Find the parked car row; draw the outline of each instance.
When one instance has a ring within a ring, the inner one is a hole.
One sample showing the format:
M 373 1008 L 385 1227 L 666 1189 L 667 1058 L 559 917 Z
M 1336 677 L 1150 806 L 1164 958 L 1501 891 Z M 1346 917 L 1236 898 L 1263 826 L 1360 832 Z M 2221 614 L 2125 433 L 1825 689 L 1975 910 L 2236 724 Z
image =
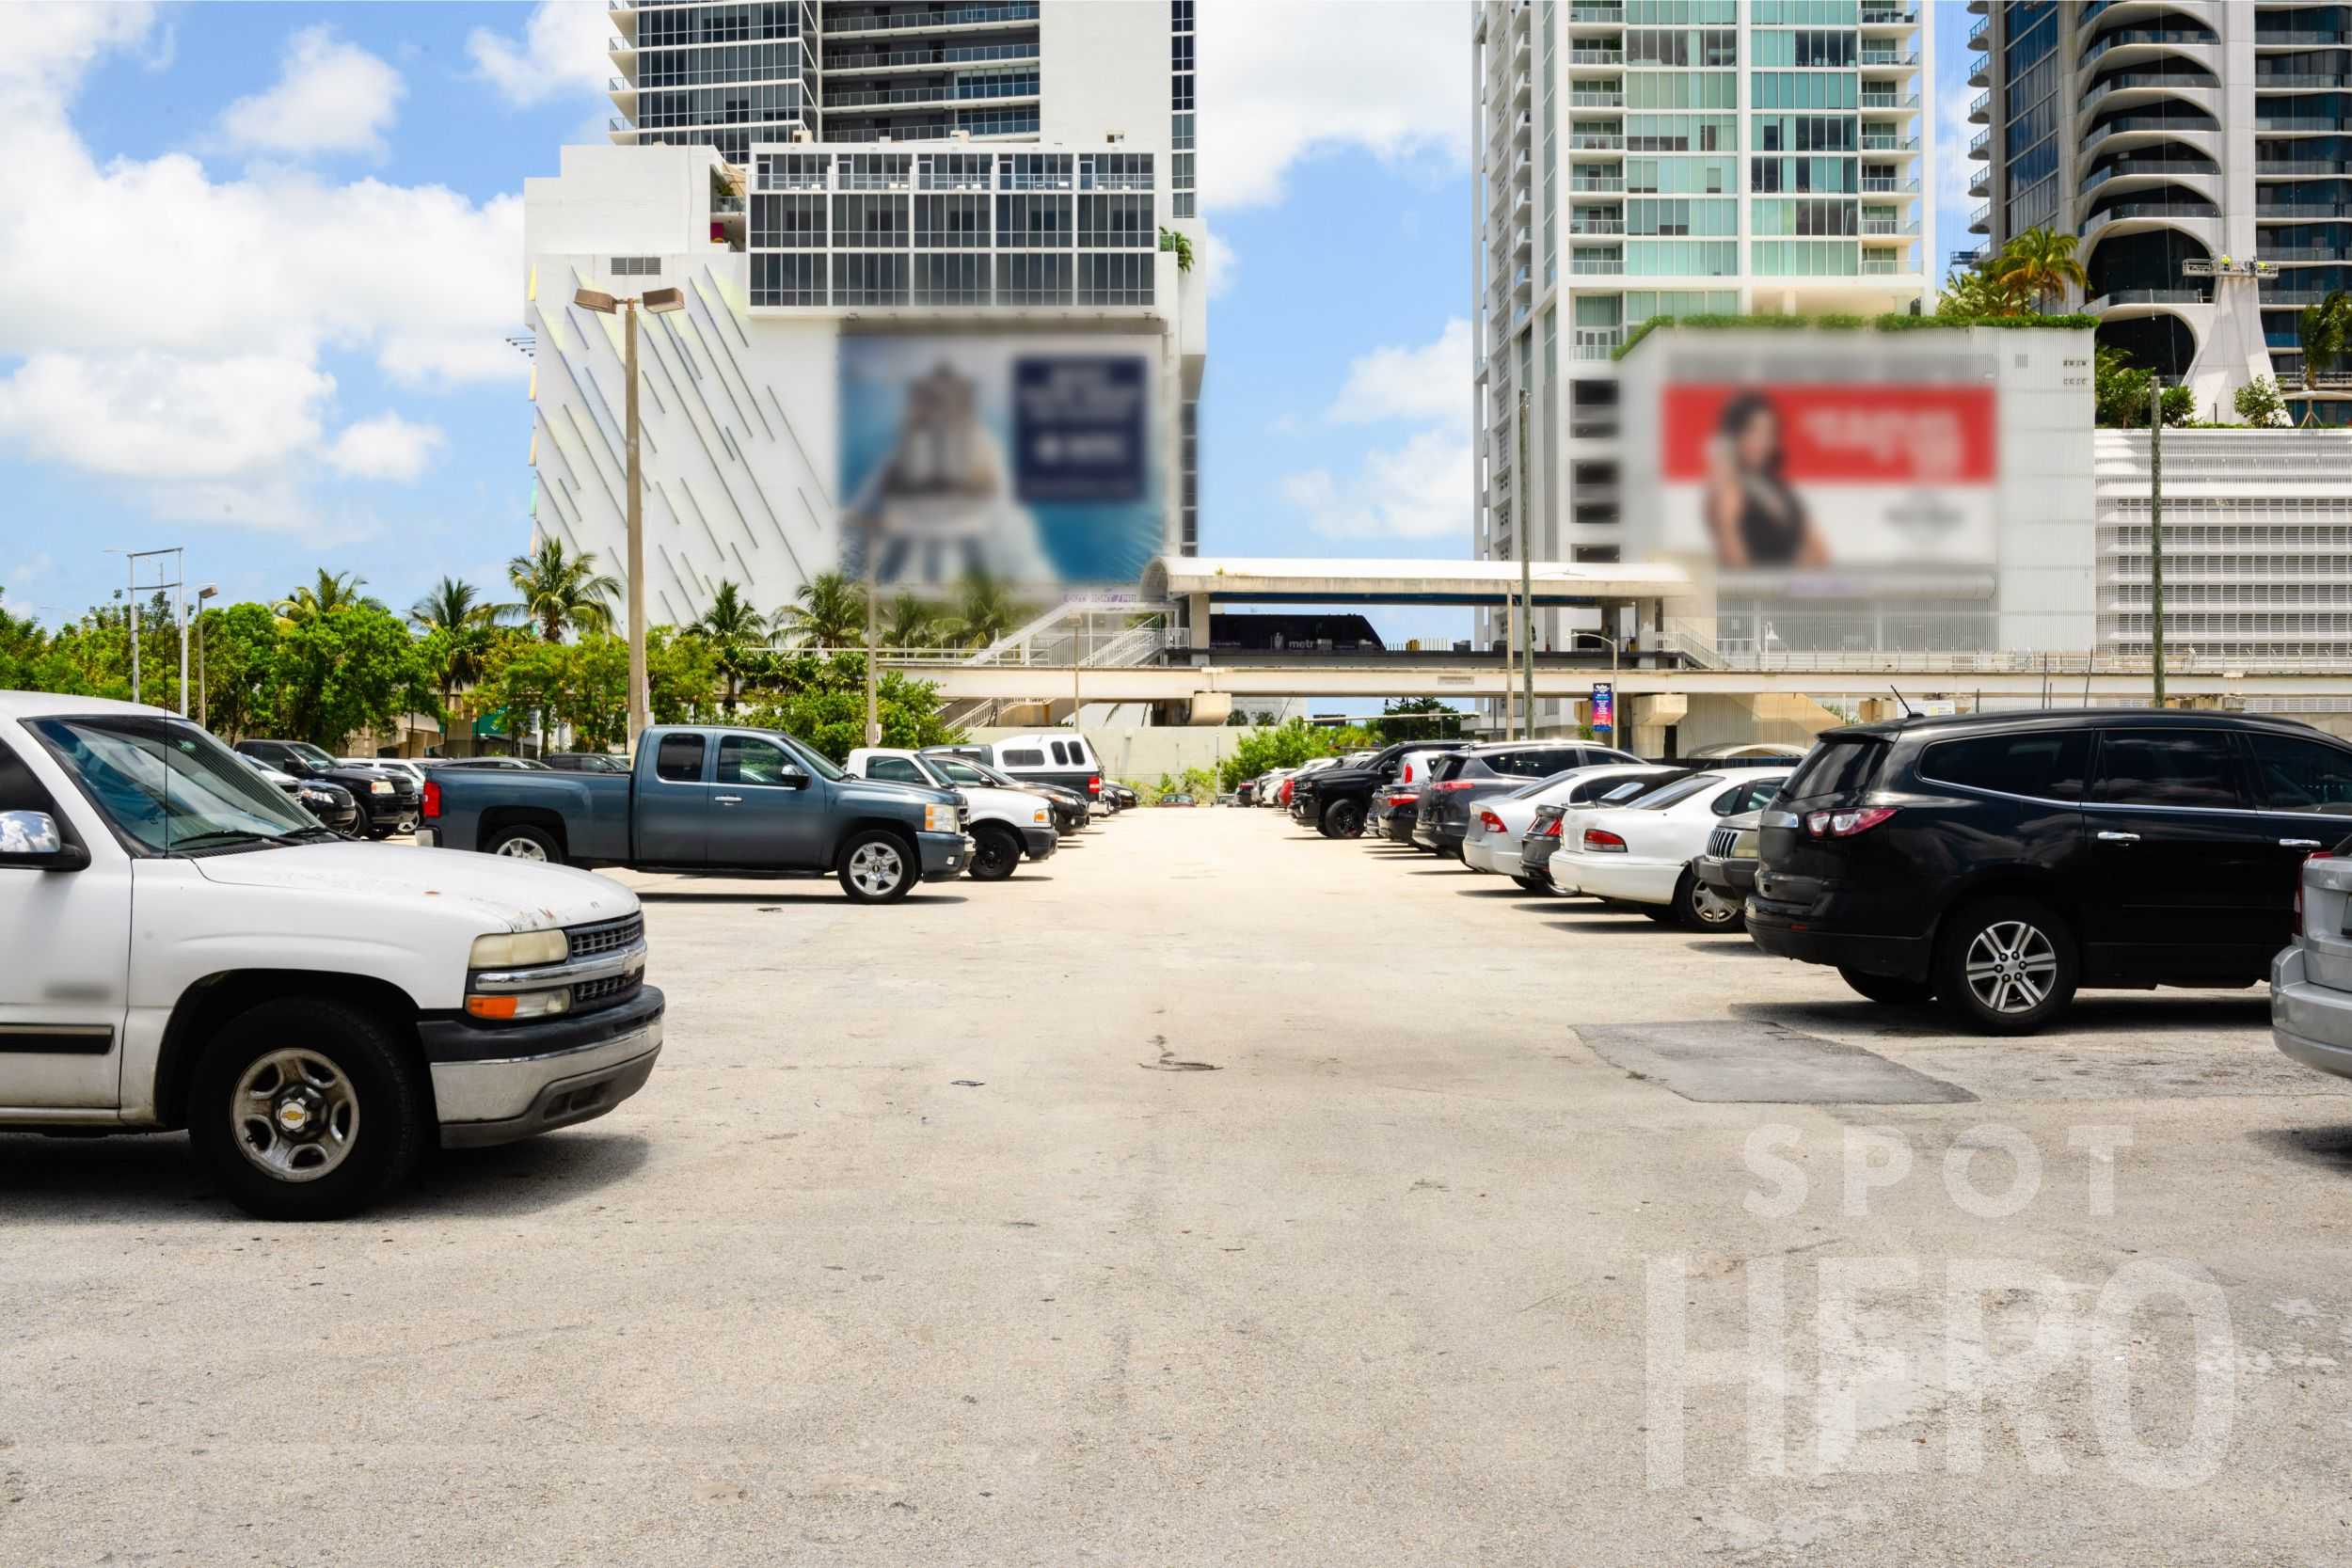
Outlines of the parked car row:
M 994 881 L 1055 852 L 1060 836 L 1136 799 L 1132 791 L 1104 781 L 1099 760 L 1083 735 L 1036 735 L 980 744 L 920 749 L 860 748 L 843 768 L 794 736 L 748 727 L 687 725 L 650 728 L 627 772 L 434 768 L 425 783 L 420 844 L 571 865 L 763 876 L 833 876 L 855 902 L 890 903 L 906 896 L 918 883 L 963 877 Z
M 1328 836 L 1359 836 L 1459 859 L 1473 871 L 1508 876 L 1528 891 L 1583 896 L 1704 931 L 1746 931 L 1764 952 L 1836 970 L 1851 991 L 1886 1006 L 1941 1003 L 1972 1030 L 2016 1036 L 2049 1025 L 2083 989 L 2246 988 L 2267 978 L 2279 1048 L 2319 1069 L 2352 1077 L 2352 745 L 2293 720 L 2227 712 L 2117 708 L 1920 717 L 1826 731 L 1799 762 L 1767 753 L 1661 764 L 1570 742 L 1402 745 L 1289 780 L 1293 817 Z

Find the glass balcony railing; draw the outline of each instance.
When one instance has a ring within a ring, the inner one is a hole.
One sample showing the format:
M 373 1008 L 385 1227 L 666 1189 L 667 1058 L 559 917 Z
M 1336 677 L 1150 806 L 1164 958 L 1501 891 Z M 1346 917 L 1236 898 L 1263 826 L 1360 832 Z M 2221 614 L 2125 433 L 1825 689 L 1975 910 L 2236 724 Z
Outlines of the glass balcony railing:
M 905 11 L 865 16 L 827 17 L 821 29 L 826 37 L 903 29 L 976 25 L 1037 20 L 1041 12 L 1037 0 L 1008 0 L 998 4 L 975 5 L 937 11 Z

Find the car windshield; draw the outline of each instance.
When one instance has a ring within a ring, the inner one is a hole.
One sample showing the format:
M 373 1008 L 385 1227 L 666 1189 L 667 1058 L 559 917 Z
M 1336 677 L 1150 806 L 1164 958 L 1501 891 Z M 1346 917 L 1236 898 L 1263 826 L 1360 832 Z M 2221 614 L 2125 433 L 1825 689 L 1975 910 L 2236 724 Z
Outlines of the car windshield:
M 1723 775 L 1701 773 L 1686 776 L 1632 802 L 1629 809 L 1651 811 L 1663 810 L 1710 786 L 1724 782 Z
M 806 767 L 818 776 L 832 782 L 838 782 L 849 776 L 829 759 L 792 736 L 779 732 L 769 731 L 762 733 L 777 738 Z
M 182 720 L 126 715 L 36 720 L 30 725 L 121 838 L 147 853 L 158 855 L 216 851 L 335 837 L 259 775 L 242 759 L 199 727 Z
M 990 777 L 986 770 L 962 759 L 938 756 L 925 756 L 920 758 L 934 775 L 943 777 L 955 784 L 988 784 L 1000 782 Z
M 307 742 L 287 742 L 287 749 L 295 755 L 315 768 L 329 768 L 338 766 L 333 756 L 321 748 Z

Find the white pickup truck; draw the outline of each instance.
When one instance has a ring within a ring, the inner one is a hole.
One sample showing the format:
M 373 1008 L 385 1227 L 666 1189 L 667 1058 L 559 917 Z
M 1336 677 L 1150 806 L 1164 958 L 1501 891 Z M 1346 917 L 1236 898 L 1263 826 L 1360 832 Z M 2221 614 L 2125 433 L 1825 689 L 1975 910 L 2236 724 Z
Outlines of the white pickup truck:
M 507 1142 L 603 1115 L 643 1087 L 660 1052 L 664 998 L 643 980 L 646 951 L 637 896 L 612 879 L 579 869 L 346 841 L 316 822 L 199 725 L 154 708 L 86 698 L 0 691 L 0 1129 L 59 1132 L 188 1131 L 193 1147 L 230 1199 L 266 1219 L 325 1219 L 358 1211 L 403 1180 L 430 1148 Z
M 973 850 L 969 872 L 974 880 L 997 880 L 1010 876 L 1023 859 L 1043 860 L 1054 854 L 1059 841 L 1050 804 L 1038 795 L 1023 789 L 994 787 L 950 776 L 946 769 L 953 760 L 928 756 L 908 749 L 860 748 L 850 752 L 845 771 L 866 780 L 959 791 L 970 808 Z

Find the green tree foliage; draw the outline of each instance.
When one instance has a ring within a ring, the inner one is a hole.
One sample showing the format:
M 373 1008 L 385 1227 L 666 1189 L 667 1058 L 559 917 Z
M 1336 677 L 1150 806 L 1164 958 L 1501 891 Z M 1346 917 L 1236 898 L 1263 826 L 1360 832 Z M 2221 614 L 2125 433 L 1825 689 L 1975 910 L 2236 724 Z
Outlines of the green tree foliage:
M 380 610 L 385 608 L 378 600 L 359 594 L 368 580 L 352 573 L 331 573 L 321 567 L 312 585 L 298 587 L 275 606 L 278 614 L 289 622 L 299 623 L 347 609 L 367 608 Z
M 351 734 L 363 728 L 384 729 L 404 713 L 433 709 L 433 674 L 417 641 L 403 623 L 379 606 L 356 605 L 294 622 L 279 637 L 271 659 L 278 716 L 289 738 L 306 739 L 331 751 L 340 751 Z
M 1457 738 L 1461 734 L 1464 716 L 1438 698 L 1424 696 L 1390 701 L 1384 705 L 1382 716 L 1370 721 L 1368 729 L 1381 744 L 1410 738 Z
M 863 648 L 866 611 L 864 587 L 838 571 L 818 574 L 803 582 L 793 604 L 778 609 L 773 619 L 774 638 L 787 646 L 802 648 Z
M 1295 718 L 1280 725 L 1254 730 L 1237 742 L 1234 751 L 1220 763 L 1218 775 L 1223 788 L 1232 790 L 1241 782 L 1274 768 L 1295 768 L 1312 758 L 1362 748 L 1371 738 L 1366 731 L 1352 728 L 1334 730 L 1311 726 L 1302 719 Z
M 2297 339 L 2302 351 L 2301 386 L 2306 393 L 2315 389 L 2317 377 L 2335 370 L 2352 346 L 2352 295 L 2342 290 L 2331 290 L 2321 301 L 2306 307 L 2297 318 Z M 2307 420 L 2316 417 L 2307 412 Z
M 915 649 L 932 646 L 939 637 L 942 618 L 936 608 L 912 593 L 900 593 L 882 608 L 878 646 L 892 649 Z
M 771 662 L 767 650 L 770 622 L 752 609 L 734 581 L 722 578 L 709 610 L 687 630 L 705 641 L 714 665 L 725 683 L 723 705 L 726 714 L 734 715 L 743 682 L 770 669 Z
M 2025 307 L 2062 303 L 2071 289 L 2087 287 L 2087 276 L 2075 255 L 2078 236 L 2044 226 L 2030 229 L 2013 236 L 1983 267 L 2002 290 Z
M 838 652 L 831 654 L 801 653 L 778 659 L 772 694 L 747 714 L 745 722 L 790 734 L 838 763 L 864 741 L 864 656 L 855 652 Z M 884 747 L 912 748 L 954 743 L 962 734 L 941 719 L 936 686 L 885 671 L 878 681 L 879 712 Z
M 517 600 L 497 608 L 498 618 L 523 622 L 536 626 L 544 641 L 560 642 L 566 628 L 580 633 L 611 631 L 614 620 L 613 602 L 623 591 L 619 579 L 597 571 L 595 551 L 570 555 L 560 539 L 550 536 L 543 539 L 533 552 L 512 557 L 508 564 L 509 579 Z
M 2106 428 L 2145 429 L 2149 422 L 2151 372 L 2133 364 L 2126 354 L 2117 348 L 2097 349 L 2094 367 L 2095 423 Z M 2193 397 L 2185 387 L 2165 388 L 2162 404 L 2164 424 L 2170 426 L 2184 424 L 2195 416 Z
M 2241 421 L 2255 427 L 2274 427 L 2287 423 L 2284 402 L 2275 380 L 2267 376 L 2254 378 L 2237 388 L 2233 396 L 2233 406 Z
M 977 649 L 988 647 L 1030 619 L 1033 612 L 1011 598 L 999 581 L 983 574 L 976 573 L 964 578 L 959 587 L 954 609 L 941 623 L 940 636 L 943 645 Z

